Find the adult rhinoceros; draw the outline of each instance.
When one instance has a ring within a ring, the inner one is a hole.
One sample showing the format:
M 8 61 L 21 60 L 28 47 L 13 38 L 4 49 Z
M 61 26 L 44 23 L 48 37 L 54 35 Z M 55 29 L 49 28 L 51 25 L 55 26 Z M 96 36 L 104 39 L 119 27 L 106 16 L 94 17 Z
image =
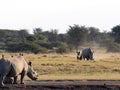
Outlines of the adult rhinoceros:
M 7 76 L 8 80 L 10 76 L 10 78 L 13 77 L 14 79 L 14 84 L 17 84 L 17 79 L 18 75 L 21 75 L 20 82 L 22 84 L 24 84 L 23 80 L 25 75 L 27 74 L 27 76 L 33 80 L 36 80 L 38 76 L 37 77 L 37 73 L 33 70 L 31 63 L 32 62 L 27 63 L 24 58 L 23 56 L 17 56 L 19 57 L 14 57 L 9 59 L 5 59 L 4 56 L 0 61 L 0 86 L 4 86 L 4 78 L 5 80 Z
M 90 60 L 94 60 L 93 57 L 93 53 L 91 49 L 89 48 L 85 48 L 87 49 L 83 49 L 80 56 L 80 61 L 82 59 L 86 60 L 84 59 Z

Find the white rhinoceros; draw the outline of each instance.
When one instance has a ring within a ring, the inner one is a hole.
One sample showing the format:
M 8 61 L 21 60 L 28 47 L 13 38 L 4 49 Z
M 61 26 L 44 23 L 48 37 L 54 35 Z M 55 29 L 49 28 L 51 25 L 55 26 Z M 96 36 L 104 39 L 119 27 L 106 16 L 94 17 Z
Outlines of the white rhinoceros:
M 31 62 L 27 63 L 24 58 L 23 56 L 17 56 L 19 57 L 14 57 L 9 59 L 5 59 L 4 57 L 1 58 L 0 63 L 0 86 L 4 86 L 4 81 L 7 77 L 8 79 L 12 77 L 14 78 L 14 79 L 13 83 L 16 84 L 17 84 L 17 79 L 18 75 L 21 75 L 20 82 L 22 84 L 24 84 L 23 80 L 25 75 L 27 74 L 27 76 L 33 80 L 36 80 L 38 76 L 36 72 L 34 71 L 32 67 L 32 63 Z
M 90 48 L 86 48 L 82 50 L 81 55 L 80 55 L 80 52 L 79 53 L 77 53 L 77 56 L 80 60 L 84 59 L 84 60 L 87 59 L 87 60 L 95 60 L 93 59 L 93 51 Z M 80 56 L 79 55 L 80 55 Z

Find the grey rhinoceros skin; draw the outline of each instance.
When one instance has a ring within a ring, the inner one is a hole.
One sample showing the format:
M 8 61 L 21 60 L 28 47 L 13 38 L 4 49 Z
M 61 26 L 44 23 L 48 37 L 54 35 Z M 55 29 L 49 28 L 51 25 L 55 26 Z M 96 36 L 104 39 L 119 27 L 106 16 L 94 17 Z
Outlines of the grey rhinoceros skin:
M 86 60 L 84 59 L 90 60 L 94 60 L 93 57 L 93 53 L 91 49 L 90 48 L 86 48 L 84 49 L 83 49 L 80 56 L 80 61 L 82 59 Z
M 17 84 L 17 79 L 18 75 L 21 75 L 20 82 L 22 84 L 24 84 L 23 80 L 25 75 L 27 74 L 27 76 L 33 80 L 36 80 L 37 78 L 37 74 L 33 69 L 31 63 L 32 62 L 27 63 L 24 58 L 23 56 L 20 56 L 11 58 L 7 59 L 3 58 L 0 60 L 0 86 L 4 86 L 4 82 L 7 80 L 9 83 L 9 80 L 12 80 L 11 77 L 15 78 L 14 79 L 13 83 L 16 84 Z

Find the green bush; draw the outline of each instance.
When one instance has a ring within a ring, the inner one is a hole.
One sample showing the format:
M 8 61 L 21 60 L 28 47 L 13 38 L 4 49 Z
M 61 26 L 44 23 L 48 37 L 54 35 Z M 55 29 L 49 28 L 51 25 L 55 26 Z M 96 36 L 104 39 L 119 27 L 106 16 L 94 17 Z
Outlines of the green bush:
M 15 43 L 17 44 L 13 43 L 15 44 L 8 44 L 7 47 L 7 51 L 16 52 L 22 52 L 20 51 L 25 52 L 27 51 L 28 52 L 38 53 L 41 52 L 46 52 L 47 50 L 45 48 L 38 45 L 34 43 Z
M 56 50 L 57 53 L 62 53 L 60 54 L 65 53 L 68 51 L 68 47 L 66 43 L 59 43 L 59 45 L 57 49 Z

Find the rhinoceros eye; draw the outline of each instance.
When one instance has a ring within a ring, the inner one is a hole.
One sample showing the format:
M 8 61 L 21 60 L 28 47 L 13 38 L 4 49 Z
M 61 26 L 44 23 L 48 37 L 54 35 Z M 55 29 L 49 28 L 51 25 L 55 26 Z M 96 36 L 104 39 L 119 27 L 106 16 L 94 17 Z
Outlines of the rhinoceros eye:
M 32 73 L 35 74 L 35 72 Z

